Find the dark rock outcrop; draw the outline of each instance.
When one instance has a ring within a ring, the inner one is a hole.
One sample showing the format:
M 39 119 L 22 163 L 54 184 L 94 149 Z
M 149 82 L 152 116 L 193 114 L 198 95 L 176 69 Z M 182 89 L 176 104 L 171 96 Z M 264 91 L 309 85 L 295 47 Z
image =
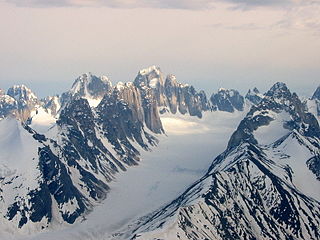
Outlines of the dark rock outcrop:
M 171 74 L 168 75 L 165 80 L 162 73 L 158 67 L 153 66 L 151 67 L 140 71 L 137 76 L 134 82 L 135 86 L 140 89 L 144 96 L 148 96 L 155 95 L 155 99 L 157 103 L 158 107 L 160 107 L 162 113 L 167 111 L 171 112 L 175 114 L 179 111 L 182 115 L 187 113 L 193 116 L 198 116 L 200 119 L 202 116 L 202 112 L 205 111 L 210 110 L 210 105 L 204 92 L 204 91 L 197 92 L 194 87 L 189 85 L 185 84 L 178 83 L 175 76 Z
M 256 87 L 251 90 L 252 89 L 249 89 L 247 95 L 246 93 L 245 99 L 247 99 L 252 103 L 256 105 L 260 103 L 263 97 L 263 96 Z
M 238 91 L 232 89 L 230 90 L 220 88 L 218 92 L 219 93 L 213 94 L 210 98 L 210 100 L 212 104 L 212 108 L 215 110 L 230 112 L 234 112 L 235 110 L 242 111 L 243 111 L 244 105 L 244 98 L 240 94 Z

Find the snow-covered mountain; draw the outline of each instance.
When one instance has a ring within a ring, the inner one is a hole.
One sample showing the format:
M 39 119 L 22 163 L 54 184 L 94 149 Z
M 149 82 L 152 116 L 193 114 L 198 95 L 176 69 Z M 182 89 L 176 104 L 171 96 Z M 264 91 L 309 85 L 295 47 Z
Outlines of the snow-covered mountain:
M 125 234 L 114 236 L 142 239 L 238 239 L 262 239 L 291 239 L 290 237 L 305 239 L 319 239 L 319 192 L 309 186 L 317 186 L 320 176 L 319 124 L 309 107 L 312 100 L 317 105 L 319 101 L 317 91 L 311 99 L 304 103 L 282 83 L 277 83 L 267 93 L 262 94 L 255 88 L 249 91 L 245 98 L 236 90 L 220 89 L 208 99 L 204 91 L 196 91 L 193 86 L 179 83 L 174 75 L 170 74 L 165 77 L 160 68 L 153 66 L 140 71 L 133 82 L 112 84 L 107 77 L 96 77 L 90 73 L 84 74 L 77 78 L 68 92 L 40 100 L 24 85 L 11 87 L 7 93 L 0 91 L 0 193 L 0 231 L 4 233 L 35 233 L 51 227 L 79 223 L 109 195 L 111 183 L 118 174 L 140 163 L 142 153 L 149 151 L 159 143 L 159 136 L 165 132 L 164 123 L 173 132 L 179 134 L 186 131 L 196 134 L 208 131 L 208 126 L 198 125 L 193 121 L 184 121 L 184 117 L 194 117 L 199 122 L 211 115 L 236 114 L 250 110 L 230 139 L 227 149 L 215 159 L 207 174 L 193 185 L 182 195 L 166 207 L 134 223 Z M 177 122 L 168 124 L 170 118 Z
M 31 119 L 21 124 L 19 119 L 8 116 L 1 121 L 1 150 L 0 162 L 1 166 L 0 199 L 1 224 L 8 231 L 19 228 L 26 232 L 45 228 L 54 223 L 73 223 L 85 215 L 95 205 L 105 198 L 109 190 L 108 184 L 119 171 L 125 171 L 129 166 L 137 165 L 140 160 L 140 151 L 147 151 L 158 142 L 154 135 L 163 131 L 157 108 L 156 102 L 149 102 L 148 108 L 142 108 L 143 100 L 137 89 L 130 83 L 121 89 L 114 88 L 112 92 L 108 90 L 97 107 L 92 107 L 87 99 L 76 94 L 66 101 L 60 110 L 56 121 L 44 134 L 40 134 L 32 128 L 44 118 L 48 118 L 48 112 L 43 112 L 44 106 L 38 106 L 35 115 L 30 115 Z M 56 98 L 51 98 L 52 102 L 57 102 Z M 21 99 L 17 97 L 17 101 Z
M 73 84 L 71 89 L 67 92 L 62 95 L 62 99 L 61 102 L 66 102 L 70 99 L 76 97 L 86 98 L 90 105 L 91 106 L 96 107 L 100 102 L 106 93 L 112 89 L 112 84 L 108 77 L 104 76 L 99 77 L 95 76 L 90 73 L 85 73 L 76 79 Z
M 26 121 L 30 116 L 31 112 L 37 108 L 41 103 L 33 92 L 28 88 L 24 85 L 15 85 L 7 90 L 7 94 L 4 94 L 4 90 L 0 91 L 0 120 L 10 115 L 14 116 L 22 121 Z
M 0 193 L 1 230 L 4 225 L 7 232 L 14 231 L 18 228 L 25 232 L 38 231 L 53 224 L 67 223 L 71 224 L 85 216 L 94 206 L 107 196 L 109 189 L 108 183 L 114 179 L 115 174 L 139 163 L 141 151 L 149 151 L 151 147 L 156 145 L 158 141 L 155 136 L 164 132 L 160 118 L 157 96 L 150 86 L 141 87 L 131 83 L 118 83 L 114 88 L 106 77 L 96 77 L 91 74 L 84 74 L 77 78 L 69 91 L 59 95 L 39 100 L 32 91 L 23 85 L 10 88 L 7 95 L 1 92 L 1 111 L 3 120 L 0 122 L 2 135 L 0 163 L 3 170 L 1 174 Z M 15 159 L 19 159 L 20 165 Z M 15 145 L 10 143 L 14 140 Z M 27 163 L 28 169 L 24 167 Z
M 144 124 L 135 119 L 126 104 L 105 98 L 109 102 L 101 105 L 94 113 L 85 99 L 79 98 L 68 103 L 61 113 L 56 125 L 45 135 L 38 134 L 27 125 L 22 126 L 16 119 L 5 119 L 0 122 L 3 136 L 1 142 L 1 168 L 5 170 L 1 174 L 0 212 L 4 218 L 0 220 L 4 226 L 8 225 L 24 227 L 25 231 L 35 228 L 39 230 L 46 227 L 52 222 L 64 222 L 71 223 L 88 211 L 97 203 L 106 196 L 109 189 L 108 182 L 114 178 L 114 174 L 138 163 L 140 151 L 156 144 L 157 140 L 145 129 Z M 108 119 L 104 116 L 112 111 L 112 117 Z
M 315 116 L 308 112 L 295 93 L 291 93 L 284 83 L 276 83 L 266 94 L 258 105 L 253 106 L 231 137 L 226 150 L 215 159 L 205 176 L 192 185 L 179 197 L 163 208 L 141 219 L 131 226 L 129 234 L 123 236 L 128 238 L 148 240 L 155 239 L 296 239 L 320 239 L 320 190 L 319 186 L 320 138 L 320 128 Z

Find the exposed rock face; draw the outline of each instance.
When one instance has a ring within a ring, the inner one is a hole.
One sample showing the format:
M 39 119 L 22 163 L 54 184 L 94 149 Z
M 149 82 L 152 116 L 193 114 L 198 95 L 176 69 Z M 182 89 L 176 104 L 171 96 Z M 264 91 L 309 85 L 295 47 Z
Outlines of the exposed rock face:
M 306 111 L 305 107 L 295 93 L 291 93 L 284 83 L 277 83 L 267 92 L 265 97 L 257 106 L 253 105 L 250 111 L 240 124 L 230 140 L 227 149 L 214 160 L 206 175 L 189 188 L 179 197 L 163 208 L 151 214 L 140 219 L 133 225 L 131 235 L 135 239 L 193 240 L 198 239 L 240 240 L 255 239 L 320 239 L 320 231 L 318 227 L 320 223 L 320 195 L 309 188 L 310 184 L 317 186 L 319 180 L 320 128 L 314 116 Z
M 259 104 L 263 97 L 263 96 L 256 87 L 251 90 L 250 88 L 249 90 L 245 97 L 245 99 L 247 99 L 252 103 L 256 105 Z
M 152 89 L 155 96 L 157 102 L 159 106 L 164 106 L 166 101 L 164 97 L 164 80 L 163 73 L 161 72 L 159 67 L 152 66 L 148 68 L 141 70 L 134 81 L 135 86 L 139 87 L 140 88 L 148 87 Z
M 196 116 L 200 118 L 202 117 L 202 112 L 205 111 L 209 110 L 209 105 L 205 94 L 202 90 L 201 92 L 197 93 L 193 86 L 187 86 L 189 85 L 182 87 L 182 92 L 184 100 L 184 103 L 182 100 L 179 105 L 180 105 L 182 109 L 184 105 L 185 106 L 187 107 L 187 111 L 190 115 L 191 116 Z
M 8 95 L 15 99 L 17 102 L 19 110 L 20 109 L 28 108 L 30 109 L 35 106 L 39 104 L 39 101 L 35 94 L 28 88 L 24 85 L 16 85 L 8 89 L 7 94 Z
M 20 228 L 33 228 L 33 225 L 46 228 L 53 220 L 62 222 L 73 223 L 80 218 L 97 203 L 106 197 L 109 189 L 108 182 L 112 180 L 117 172 L 124 171 L 130 166 L 138 164 L 141 150 L 148 150 L 157 143 L 157 139 L 145 129 L 142 105 L 138 91 L 133 85 L 127 84 L 128 89 L 116 90 L 105 95 L 98 107 L 92 109 L 86 99 L 78 97 L 72 98 L 61 110 L 57 123 L 46 135 L 51 137 L 39 134 L 26 125 L 18 128 L 16 136 L 24 135 L 28 137 L 27 141 L 30 145 L 28 151 L 33 152 L 32 159 L 25 159 L 26 163 L 31 160 L 35 166 L 24 173 L 23 169 L 8 169 L 9 174 L 0 176 L 5 186 L 1 185 L 0 199 L 4 198 L 7 205 L 1 205 L 1 212 L 7 220 L 15 223 Z M 27 181 L 23 183 L 23 179 L 27 179 L 30 174 L 37 180 L 31 187 Z M 11 194 L 20 196 L 15 199 L 7 199 Z M 5 145 L 10 144 L 5 142 L 0 143 Z M 27 155 L 20 158 L 28 158 Z M 13 194 L 13 190 L 18 192 Z
M 229 112 L 234 112 L 235 110 L 242 111 L 244 106 L 244 100 L 243 96 L 240 95 L 238 91 L 232 89 L 230 90 L 220 88 L 218 92 L 219 93 L 213 94 L 210 98 L 210 100 L 212 104 L 214 110 L 224 111 Z
M 143 92 L 144 92 L 144 96 L 151 95 L 155 95 L 155 99 L 158 106 L 162 109 L 161 112 L 169 111 L 175 114 L 178 110 L 182 114 L 188 113 L 192 116 L 198 116 L 200 119 L 202 116 L 202 112 L 205 111 L 210 110 L 210 105 L 205 95 L 204 91 L 197 92 L 194 88 L 195 87 L 184 84 L 178 83 L 175 76 L 170 74 L 166 77 L 165 81 L 162 73 L 159 68 L 154 66 L 140 71 L 133 84 Z
M 244 141 L 256 144 L 256 141 L 253 136 L 253 132 L 260 127 L 267 125 L 273 120 L 271 112 L 279 113 L 285 111 L 289 113 L 292 120 L 287 121 L 284 123 L 284 127 L 292 130 L 296 129 L 306 136 L 320 138 L 320 134 L 319 125 L 315 117 L 311 113 L 307 112 L 305 105 L 303 104 L 295 93 L 291 93 L 284 83 L 277 83 L 265 94 L 265 98 L 257 106 L 253 106 L 244 120 L 242 120 L 237 130 L 232 136 L 227 147 L 231 148 L 240 144 L 240 142 Z
M 158 105 L 156 97 L 154 94 L 154 91 L 150 88 L 146 87 L 142 87 L 138 89 L 140 90 L 142 101 L 142 106 L 144 110 L 144 114 L 146 126 L 151 130 L 154 132 L 159 133 L 163 131 L 162 126 L 162 124 L 159 116 Z
M 0 97 L 0 119 L 10 115 L 14 116 L 22 121 L 26 121 L 30 116 L 31 112 L 37 108 L 41 103 L 32 91 L 24 85 L 16 85 L 8 89 L 7 94 L 4 94 L 4 90 L 1 90 Z
M 142 123 L 145 122 L 146 125 L 152 132 L 159 133 L 163 132 L 162 125 L 159 116 L 156 98 L 161 99 L 161 96 L 154 90 L 148 87 L 143 87 L 145 83 L 149 85 L 150 79 L 148 78 L 153 77 L 161 82 L 162 82 L 162 74 L 155 68 L 151 68 L 149 73 L 147 75 L 144 71 L 140 71 L 138 79 L 139 79 L 139 89 L 134 83 L 118 83 L 114 88 L 107 77 L 96 77 L 90 73 L 84 74 L 75 80 L 70 91 L 64 93 L 60 96 L 49 97 L 46 100 L 45 108 L 49 110 L 53 115 L 57 115 L 60 110 L 64 108 L 66 104 L 74 99 L 80 98 L 87 99 L 91 107 L 97 107 L 105 95 L 112 96 L 117 96 L 118 101 L 123 100 L 132 112 L 135 118 Z
M 3 165 L 1 161 L 7 157 L 0 159 L 0 168 L 5 170 L 3 175 L 0 170 L 0 214 L 19 228 L 47 228 L 52 221 L 73 223 L 83 217 L 95 205 L 107 196 L 109 189 L 109 183 L 117 173 L 139 163 L 140 159 L 140 151 L 148 150 L 158 142 L 154 135 L 164 133 L 159 114 L 159 109 L 164 109 L 173 113 L 189 114 L 193 116 L 201 117 L 203 112 L 211 110 L 211 105 L 203 91 L 198 92 L 191 86 L 178 83 L 173 75 L 169 75 L 165 80 L 159 68 L 153 67 L 148 69 L 140 71 L 134 83 L 118 83 L 114 88 L 106 77 L 97 77 L 91 74 L 84 74 L 75 80 L 71 90 L 60 95 L 48 97 L 40 101 L 31 90 L 23 86 L 14 86 L 8 90 L 8 95 L 0 91 L 0 120 L 13 114 L 21 123 L 11 118 L 14 131 L 10 131 L 12 138 L 5 138 L 0 144 L 0 148 L 4 150 L 14 142 L 18 149 L 28 149 L 30 154 L 16 156 L 25 162 L 26 169 L 20 167 Z M 54 116 L 52 125 L 43 135 L 31 128 L 33 122 L 40 109 L 42 114 L 50 117 Z M 242 98 L 229 96 L 236 101 Z M 234 101 L 232 105 L 240 108 Z M 5 118 L 0 125 L 6 123 Z M 316 165 L 316 161 L 309 164 Z
M 3 94 L 1 95 L 0 96 L 0 120 L 10 115 L 14 115 L 15 111 L 17 108 L 17 104 L 16 100 L 8 95 Z
M 110 80 L 105 76 L 98 77 L 89 73 L 85 73 L 78 77 L 74 82 L 71 89 L 67 92 L 64 93 L 58 98 L 62 109 L 68 101 L 74 98 L 81 97 L 87 99 L 91 107 L 95 107 L 97 106 L 105 94 L 112 90 L 112 84 Z
M 28 156 L 21 156 L 27 162 L 32 160 L 35 166 L 25 172 L 21 169 L 8 169 L 9 175 L 0 176 L 1 181 L 6 184 L 6 188 L 0 185 L 0 199 L 5 199 L 6 204 L 0 207 L 0 213 L 19 228 L 32 228 L 36 226 L 40 228 L 47 228 L 52 221 L 72 223 L 86 214 L 93 206 L 106 197 L 109 189 L 108 182 L 112 180 L 118 171 L 124 171 L 130 166 L 138 164 L 140 160 L 140 151 L 148 150 L 157 144 L 157 139 L 151 134 L 163 132 L 158 110 L 156 97 L 150 88 L 139 89 L 133 83 L 119 84 L 115 87 L 111 87 L 111 82 L 105 77 L 96 77 L 90 74 L 85 74 L 75 80 L 71 90 L 59 96 L 49 97 L 40 102 L 32 92 L 24 86 L 15 86 L 7 92 L 12 96 L 0 94 L 0 103 L 1 117 L 6 117 L 10 114 L 19 114 L 17 118 L 24 122 L 23 127 L 16 127 L 17 136 L 22 135 L 29 139 L 20 144 L 31 144 L 28 148 L 33 155 L 31 160 Z M 37 112 L 37 108 L 41 108 L 57 118 L 56 125 L 43 135 L 39 134 L 26 124 L 31 111 Z M 31 179 L 39 179 L 31 186 L 25 180 L 31 173 L 35 175 Z M 22 109 L 27 114 L 24 118 L 20 118 Z M 17 195 L 17 199 L 10 199 L 5 196 Z M 16 125 L 21 125 L 17 121 Z M 10 144 L 5 142 L 0 144 Z
M 182 103 L 184 99 L 180 99 L 183 98 L 180 88 L 180 84 L 178 84 L 178 83 L 175 76 L 173 75 L 168 75 L 165 81 L 165 93 L 169 107 L 170 111 L 174 114 L 178 113 L 177 112 L 178 107 L 179 108 L 179 112 L 184 113 L 186 112 L 185 106 L 182 106 Z
M 144 115 L 144 110 L 142 104 L 142 99 L 141 94 L 138 88 L 133 85 L 133 83 L 129 82 L 130 83 L 122 84 L 118 84 L 115 90 L 114 91 L 118 99 L 122 99 L 128 106 L 131 110 L 134 117 L 134 118 L 140 122 L 142 122 L 145 120 Z M 148 123 L 148 126 L 150 126 L 150 123 Z M 160 126 L 159 130 L 162 127 Z
M 105 76 L 99 77 L 95 76 L 90 73 L 86 73 L 77 78 L 73 84 L 70 93 L 72 96 L 89 97 L 97 98 L 101 98 L 112 88 L 112 84 L 109 79 Z
M 152 66 L 139 72 L 133 83 L 124 84 L 120 83 L 114 88 L 109 80 L 106 76 L 98 77 L 90 73 L 83 74 L 75 80 L 70 90 L 59 95 L 47 97 L 40 101 L 32 91 L 23 85 L 11 87 L 8 91 L 8 95 L 1 94 L 0 117 L 4 117 L 10 115 L 14 115 L 21 120 L 30 123 L 32 122 L 32 118 L 40 108 L 57 119 L 62 109 L 73 99 L 80 97 L 86 99 L 91 107 L 97 107 L 105 94 L 108 94 L 125 86 L 125 89 L 122 96 L 126 101 L 134 113 L 139 115 L 139 120 L 144 119 L 147 127 L 154 132 L 159 133 L 163 131 L 161 123 L 159 119 L 159 113 L 169 112 L 176 113 L 187 114 L 201 118 L 204 111 L 210 111 L 215 110 L 226 111 L 243 110 L 244 99 L 236 90 L 226 90 L 228 100 L 220 100 L 219 94 L 224 95 L 220 92 L 213 95 L 211 100 L 215 99 L 213 104 L 208 100 L 204 91 L 197 92 L 194 87 L 187 84 L 182 84 L 177 81 L 175 76 L 170 74 L 165 79 L 163 74 L 158 67 Z M 143 112 L 139 109 L 142 105 Z M 141 101 L 141 106 L 137 103 Z
M 50 111 L 50 114 L 54 116 L 57 116 L 61 107 L 60 98 L 57 94 L 56 96 L 50 96 L 44 99 L 44 108 L 49 111 Z

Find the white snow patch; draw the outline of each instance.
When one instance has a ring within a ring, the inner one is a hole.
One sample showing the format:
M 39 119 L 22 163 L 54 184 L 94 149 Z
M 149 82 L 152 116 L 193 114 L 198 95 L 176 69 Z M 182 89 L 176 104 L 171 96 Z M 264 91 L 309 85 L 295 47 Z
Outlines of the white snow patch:
M 1 214 L 0 222 L 0 239 L 7 239 L 2 236 L 8 232 L 15 233 L 13 226 L 17 226 L 20 219 L 18 215 L 13 218 L 10 226 L 3 216 L 5 215 L 8 208 L 11 204 L 17 201 L 21 203 L 25 203 L 28 208 L 29 201 L 30 196 L 28 196 L 29 191 L 36 190 L 39 186 L 38 178 L 40 178 L 41 174 L 38 168 L 38 149 L 40 145 L 27 130 L 25 130 L 17 120 L 13 118 L 6 118 L 0 121 L 0 179 L 1 177 L 0 186 L 1 191 L 0 194 L 0 216 Z M 32 227 L 37 228 L 37 224 L 29 224 L 29 221 L 22 231 L 31 231 Z
M 306 146 L 300 144 L 299 142 L 294 136 L 290 135 L 282 144 L 271 152 L 270 150 L 268 154 L 271 154 L 271 158 L 276 162 L 282 165 L 289 165 L 293 172 L 293 182 L 296 187 L 305 194 L 314 198 L 320 202 L 320 193 L 319 182 L 316 178 L 316 175 L 311 172 L 308 167 L 306 163 L 308 159 L 310 159 L 313 155 L 310 151 Z
M 48 131 L 56 122 L 56 119 L 43 108 L 42 107 L 38 109 L 37 109 L 33 115 L 32 114 L 32 119 L 30 127 L 37 131 L 39 133 L 44 133 Z
M 98 98 L 86 97 L 87 100 L 91 108 L 92 107 L 97 107 L 101 101 L 102 99 L 103 98 Z
M 259 127 L 255 132 L 254 130 L 254 135 L 259 144 L 266 145 L 271 144 L 285 135 L 289 133 L 289 130 L 284 128 L 283 125 L 285 122 L 290 120 L 290 115 L 286 112 L 282 112 L 278 114 L 271 111 L 270 112 L 269 110 L 268 115 L 269 116 L 275 120 L 271 121 L 269 125 Z M 272 129 L 272 131 L 269 130 Z
M 307 100 L 307 103 L 308 111 L 314 115 L 317 119 L 320 125 L 320 116 L 318 116 L 317 104 L 317 100 Z M 318 104 L 320 104 L 319 102 Z

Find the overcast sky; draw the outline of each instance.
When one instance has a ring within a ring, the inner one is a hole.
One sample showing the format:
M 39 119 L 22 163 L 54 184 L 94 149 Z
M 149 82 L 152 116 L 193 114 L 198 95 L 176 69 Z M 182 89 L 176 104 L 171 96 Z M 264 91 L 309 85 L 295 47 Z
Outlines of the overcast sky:
M 244 93 L 251 87 L 256 86 L 265 92 L 276 81 L 285 81 L 291 89 L 305 95 L 310 94 L 320 83 L 320 0 L 110 0 L 0 0 L 0 88 L 6 89 L 12 85 L 23 83 L 30 87 L 41 97 L 65 91 L 71 87 L 73 81 L 78 75 L 89 71 L 97 75 L 107 75 L 113 82 L 122 81 L 132 81 L 140 69 L 153 65 L 159 66 L 165 74 L 174 73 L 179 81 L 192 84 L 198 89 L 204 89 L 208 93 L 216 92 L 219 87 L 234 88 Z

